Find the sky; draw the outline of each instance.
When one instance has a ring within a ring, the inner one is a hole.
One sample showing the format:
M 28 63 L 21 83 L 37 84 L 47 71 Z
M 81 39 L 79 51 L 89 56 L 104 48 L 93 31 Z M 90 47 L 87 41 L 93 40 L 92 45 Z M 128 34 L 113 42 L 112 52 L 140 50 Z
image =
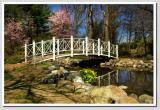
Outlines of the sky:
M 128 37 L 126 35 L 128 34 L 125 34 L 123 30 L 121 28 L 116 31 L 119 33 L 118 38 L 119 39 L 123 33 L 123 38 L 125 39 L 121 39 L 122 42 L 126 42 L 128 40 L 126 38 Z M 60 8 L 60 4 L 49 4 L 49 7 L 51 11 L 55 12 L 59 10 Z M 86 30 L 85 26 L 86 25 L 82 26 L 83 27 L 79 29 L 79 33 L 81 37 L 82 36 L 86 35 Z M 124 37 L 125 36 L 127 37 Z
M 60 5 L 58 4 L 49 4 L 50 9 L 55 12 L 59 10 L 60 9 Z
M 55 12 L 59 10 L 60 9 L 60 5 L 58 4 L 49 4 L 49 9 L 50 7 L 51 11 Z M 86 30 L 84 25 L 83 27 L 79 29 L 79 32 L 81 36 L 85 35 L 86 34 Z

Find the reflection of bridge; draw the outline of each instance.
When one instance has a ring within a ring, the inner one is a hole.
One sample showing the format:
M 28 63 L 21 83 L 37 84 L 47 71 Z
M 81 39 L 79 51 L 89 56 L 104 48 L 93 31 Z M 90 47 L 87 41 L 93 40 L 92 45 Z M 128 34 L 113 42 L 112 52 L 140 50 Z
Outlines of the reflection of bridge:
M 43 41 L 35 43 L 34 40 L 32 44 L 25 44 L 25 62 L 30 61 L 31 61 L 34 63 L 36 63 L 44 61 L 53 59 L 54 60 L 59 57 L 71 56 L 72 57 L 75 55 L 87 55 L 85 56 L 92 55 L 105 56 L 114 58 L 118 58 L 118 45 L 111 44 L 108 40 L 108 42 L 102 41 L 99 38 L 98 40 L 92 39 L 88 39 L 88 37 L 84 38 L 73 38 L 73 36 L 69 37 L 71 38 L 65 38 L 55 39 L 55 37 L 54 36 L 52 40 Z
M 105 85 L 105 84 L 110 85 L 112 80 L 114 80 L 115 78 L 117 84 L 118 82 L 119 77 L 118 79 L 119 75 L 119 71 L 117 69 L 116 71 L 114 70 L 112 71 L 111 71 L 103 75 L 97 77 L 97 80 L 98 86 Z M 104 83 L 104 84 L 103 85 L 103 83 Z

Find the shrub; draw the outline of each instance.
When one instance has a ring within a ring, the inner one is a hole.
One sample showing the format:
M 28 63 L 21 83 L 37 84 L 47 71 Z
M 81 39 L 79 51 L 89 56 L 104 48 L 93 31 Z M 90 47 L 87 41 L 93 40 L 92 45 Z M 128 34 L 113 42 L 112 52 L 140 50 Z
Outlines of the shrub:
M 93 84 L 96 80 L 97 73 L 92 70 L 88 69 L 84 69 L 80 71 L 80 74 L 84 82 L 88 83 Z
M 147 61 L 148 60 L 153 60 L 153 56 L 149 54 L 146 56 Z
M 12 55 L 14 56 L 9 56 L 5 57 L 5 64 L 14 64 L 23 62 L 24 60 L 22 55 Z

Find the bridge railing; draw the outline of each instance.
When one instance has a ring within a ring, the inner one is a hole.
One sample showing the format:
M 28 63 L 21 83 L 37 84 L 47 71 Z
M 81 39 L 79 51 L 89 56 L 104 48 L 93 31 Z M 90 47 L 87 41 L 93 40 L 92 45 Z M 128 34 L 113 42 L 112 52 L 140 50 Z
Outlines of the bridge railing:
M 32 44 L 25 44 L 25 62 L 29 61 L 33 61 L 33 63 L 41 62 L 41 61 L 53 59 L 54 60 L 59 57 L 67 56 L 71 56 L 72 57 L 75 55 L 87 55 L 85 56 L 91 55 L 106 56 L 111 57 L 118 58 L 118 45 L 111 44 L 109 40 L 108 42 L 102 41 L 98 38 L 97 40 L 93 39 L 88 39 L 88 37 L 82 38 L 73 38 L 73 36 L 69 37 L 71 38 L 64 38 L 56 39 L 54 36 L 52 40 L 48 40 L 35 43 L 34 40 Z

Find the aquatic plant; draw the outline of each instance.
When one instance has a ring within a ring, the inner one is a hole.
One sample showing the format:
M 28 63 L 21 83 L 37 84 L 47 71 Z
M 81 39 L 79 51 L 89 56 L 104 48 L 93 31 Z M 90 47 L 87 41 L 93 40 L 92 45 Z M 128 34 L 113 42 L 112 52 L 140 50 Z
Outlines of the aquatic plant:
M 88 83 L 93 84 L 96 80 L 97 73 L 94 71 L 90 69 L 82 69 L 84 70 L 80 70 L 80 74 L 84 82 Z

